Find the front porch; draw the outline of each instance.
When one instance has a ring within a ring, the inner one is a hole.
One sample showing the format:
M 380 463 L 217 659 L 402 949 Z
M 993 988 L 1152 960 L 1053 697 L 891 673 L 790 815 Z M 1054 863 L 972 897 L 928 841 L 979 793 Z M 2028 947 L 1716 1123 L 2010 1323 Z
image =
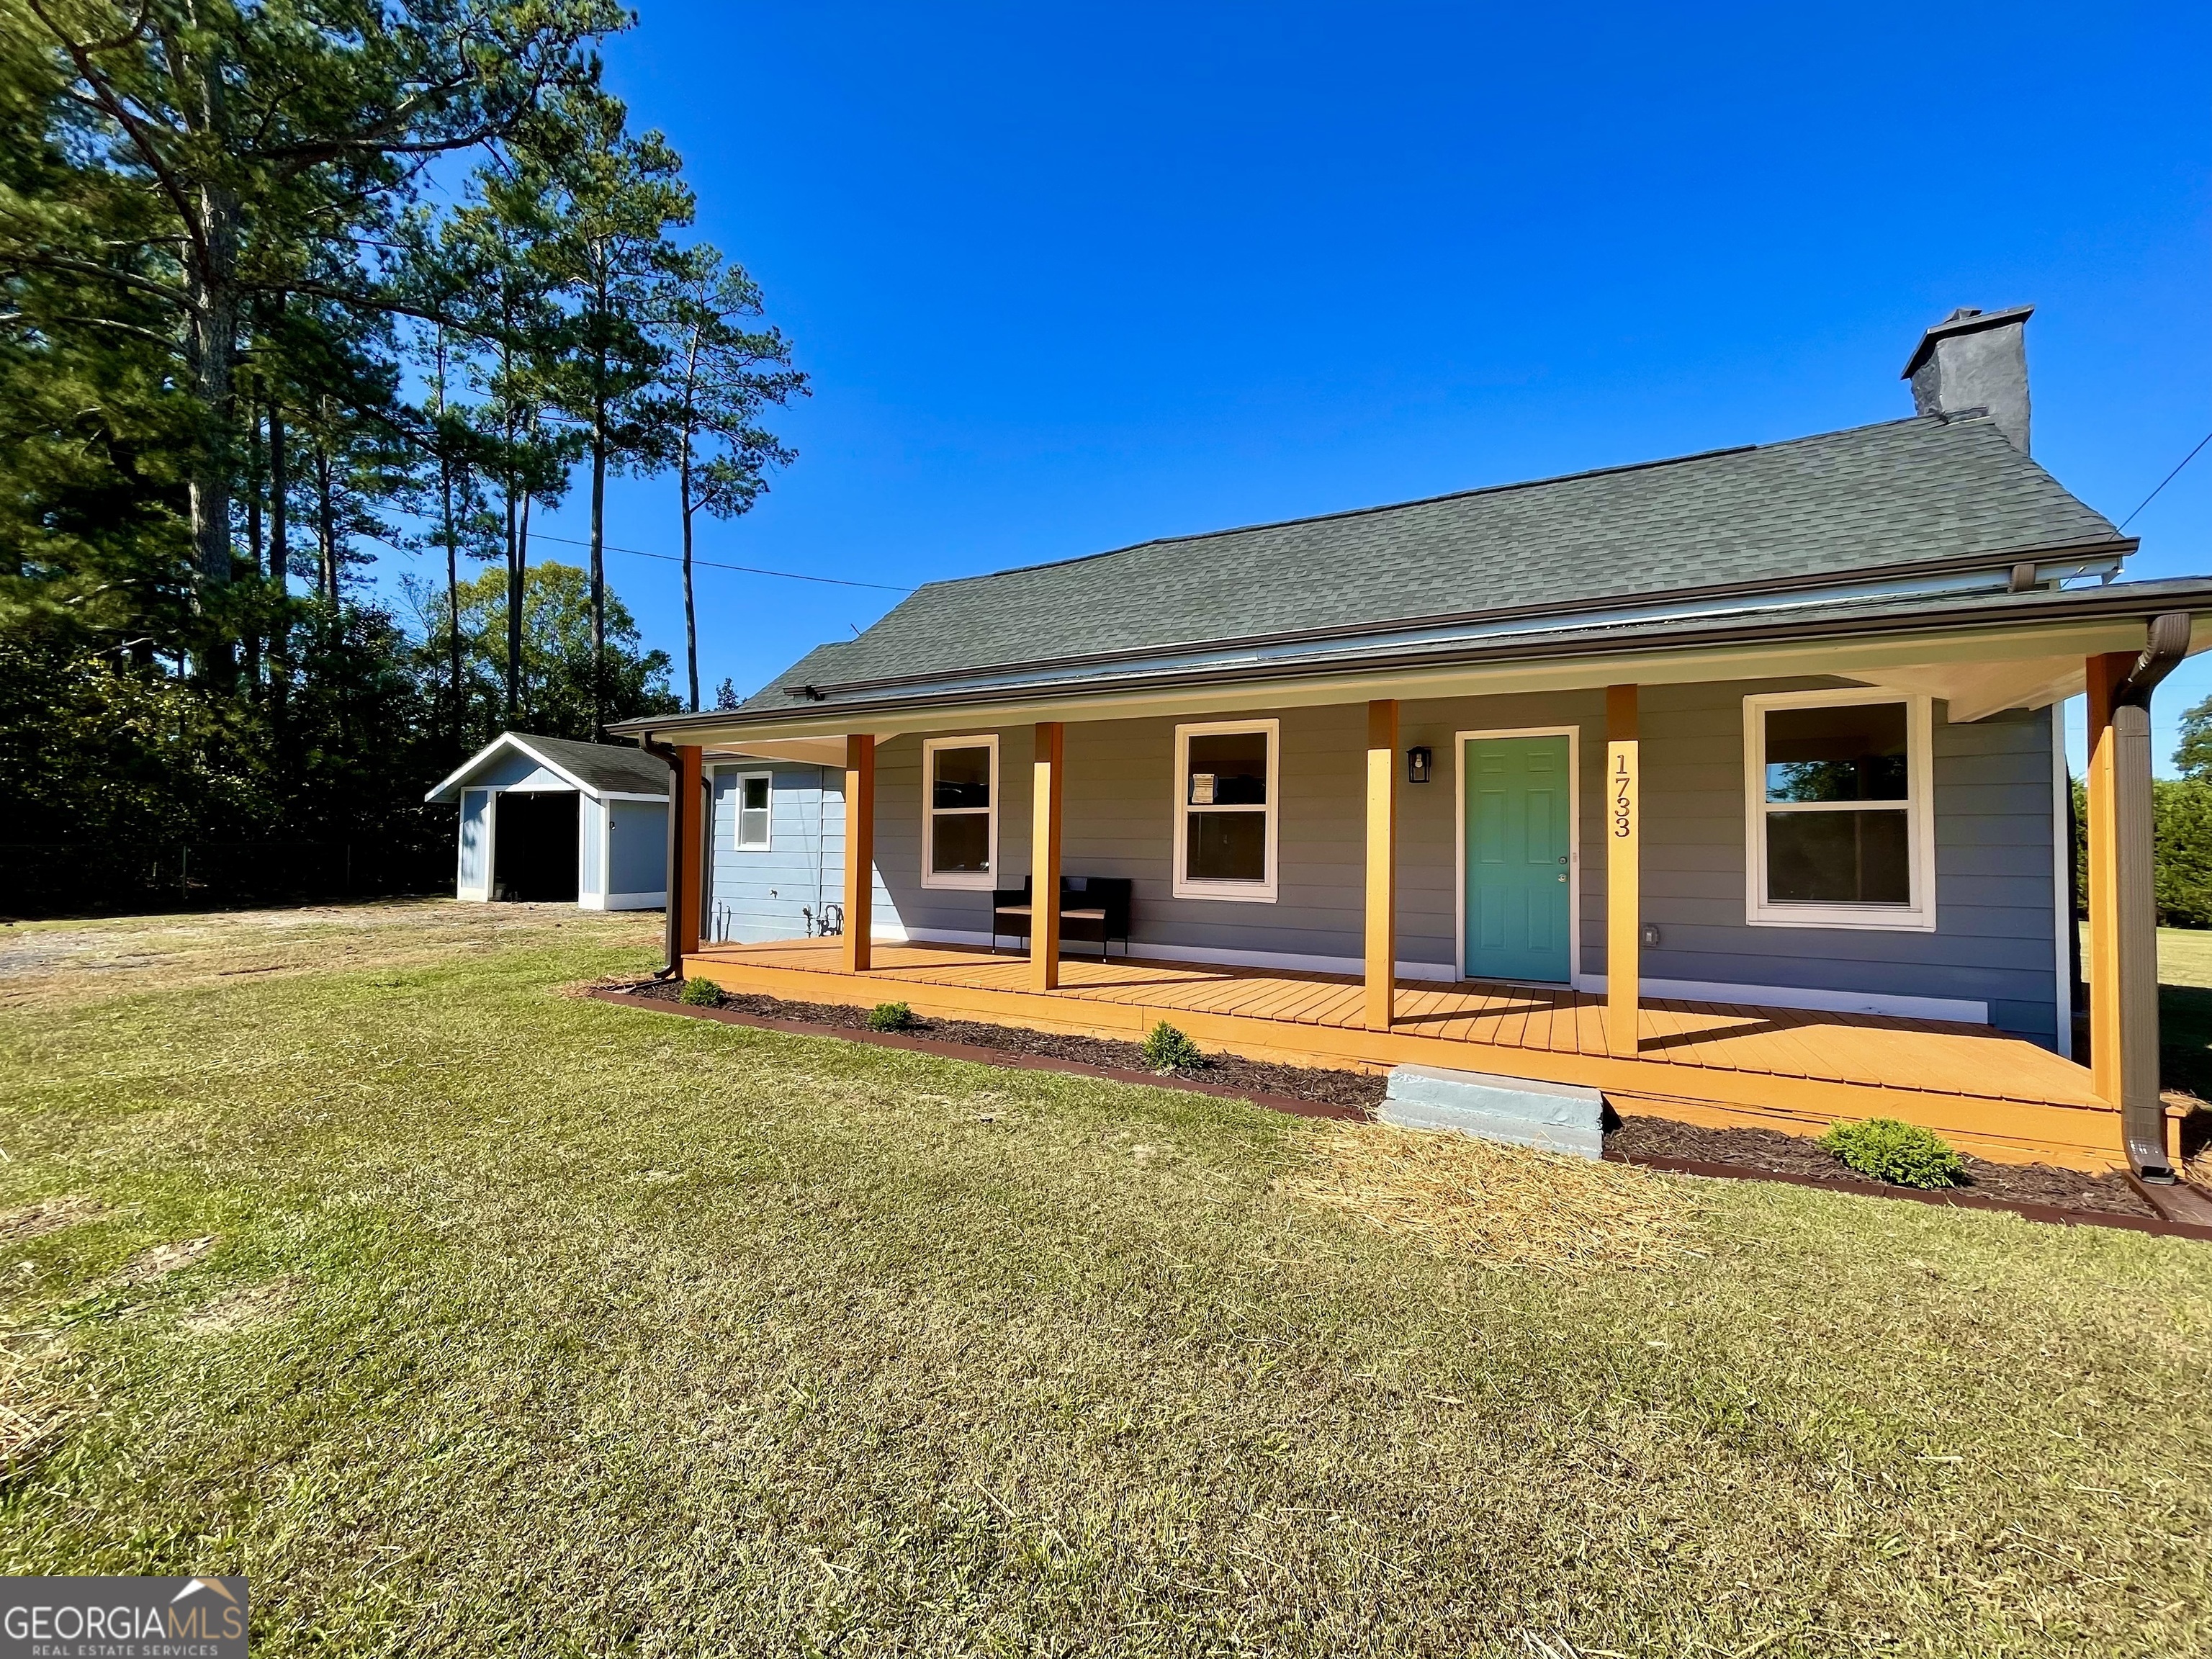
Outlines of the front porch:
M 1041 989 L 1030 958 L 957 945 L 876 943 L 865 968 L 848 965 L 847 941 L 832 939 L 705 947 L 684 955 L 684 969 L 738 991 L 858 1007 L 902 1000 L 921 1013 L 1133 1040 L 1164 1018 L 1205 1045 L 1260 1059 L 1370 1071 L 1411 1061 L 1596 1086 L 1619 1108 L 1705 1123 L 1817 1133 L 1835 1119 L 1892 1115 L 1929 1127 L 1963 1149 L 1997 1160 L 2046 1162 L 2094 1172 L 2122 1165 L 2118 1109 L 2098 1097 L 2088 1069 L 1989 1027 L 1827 1012 L 1653 1000 L 1636 1005 L 1633 1053 L 1617 1052 L 1607 999 L 1567 990 L 1470 981 L 1397 981 L 1388 1026 L 1369 1020 L 1369 987 L 1359 976 L 1141 959 L 1060 957 L 1054 986 Z

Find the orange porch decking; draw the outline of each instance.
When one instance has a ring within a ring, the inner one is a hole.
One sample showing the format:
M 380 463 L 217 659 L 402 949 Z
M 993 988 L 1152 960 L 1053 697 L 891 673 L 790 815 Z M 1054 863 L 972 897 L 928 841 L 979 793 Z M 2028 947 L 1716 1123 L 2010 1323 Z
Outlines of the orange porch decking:
M 686 970 L 738 989 L 794 1000 L 863 1006 L 898 1000 L 921 1013 L 1133 1040 L 1164 1018 L 1202 1043 L 1261 1059 L 1373 1070 L 1409 1061 L 1600 1087 L 1619 1108 L 1711 1124 L 1749 1125 L 1816 1134 L 1835 1119 L 1892 1116 L 1922 1124 L 1981 1156 L 2100 1170 L 2124 1165 L 2118 1112 L 2094 1094 L 2087 1069 L 1990 1028 L 1874 1016 L 1678 1001 L 1644 1003 L 1635 1059 L 1609 1054 L 1604 999 L 1571 991 L 1487 983 L 1399 981 L 1396 1022 L 1389 1032 L 1365 1029 L 1362 981 L 1348 975 L 1064 955 L 1058 990 L 1031 991 L 1026 957 L 955 945 L 877 944 L 869 971 L 846 973 L 838 940 L 707 946 L 685 957 Z

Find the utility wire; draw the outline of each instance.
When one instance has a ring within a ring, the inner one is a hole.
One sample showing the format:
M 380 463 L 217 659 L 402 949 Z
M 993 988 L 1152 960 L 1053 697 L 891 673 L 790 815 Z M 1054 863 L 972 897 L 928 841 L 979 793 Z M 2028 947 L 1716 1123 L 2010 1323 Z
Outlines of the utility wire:
M 2127 526 L 2209 444 L 2212 444 L 2212 433 L 2208 433 L 2161 482 L 2120 524 L 2118 528 L 2124 532 Z
M 915 591 L 913 587 L 824 577 L 817 575 L 724 563 L 694 557 L 693 564 L 719 569 L 792 580 L 905 593 Z M 681 556 L 602 544 L 603 550 L 682 563 Z M 589 547 L 590 542 L 532 531 L 531 539 L 549 541 L 579 547 Z

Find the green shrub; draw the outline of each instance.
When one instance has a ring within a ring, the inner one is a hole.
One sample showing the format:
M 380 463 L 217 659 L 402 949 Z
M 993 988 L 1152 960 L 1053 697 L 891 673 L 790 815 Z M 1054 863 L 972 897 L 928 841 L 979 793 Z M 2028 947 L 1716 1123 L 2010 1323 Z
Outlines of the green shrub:
M 1193 1039 L 1163 1019 L 1153 1027 L 1143 1042 L 1143 1053 L 1148 1066 L 1159 1072 L 1195 1069 L 1204 1065 L 1204 1057 Z
M 686 981 L 679 994 L 680 1001 L 688 1005 L 707 1006 L 719 1006 L 722 1000 L 722 990 L 716 982 L 704 976 L 692 976 Z
M 866 1016 L 866 1024 L 869 1029 L 878 1031 L 897 1031 L 908 1029 L 915 1021 L 909 1005 L 903 1002 L 885 1002 L 874 1006 Z
M 1893 1184 L 1921 1188 L 1944 1188 L 1958 1184 L 1965 1175 L 1962 1159 L 1942 1139 L 1927 1129 L 1888 1119 L 1873 1119 L 1853 1124 L 1834 1123 L 1820 1142 L 1849 1168 L 1870 1177 Z

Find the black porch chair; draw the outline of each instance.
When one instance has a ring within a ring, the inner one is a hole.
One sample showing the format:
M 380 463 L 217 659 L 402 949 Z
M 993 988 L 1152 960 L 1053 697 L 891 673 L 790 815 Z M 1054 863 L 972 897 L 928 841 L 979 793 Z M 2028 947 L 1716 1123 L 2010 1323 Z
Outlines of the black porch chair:
M 1103 960 L 1107 958 L 1109 940 L 1119 939 L 1128 951 L 1133 884 L 1128 878 L 1062 877 L 1059 897 L 1063 944 L 1073 939 L 1098 942 Z M 999 889 L 993 891 L 992 948 L 995 951 L 1001 933 L 1016 938 L 1025 948 L 1031 932 L 1033 898 L 1031 878 L 1026 878 L 1019 889 Z
M 1063 939 L 1097 940 L 1102 961 L 1107 959 L 1109 940 L 1120 940 L 1127 956 L 1133 883 L 1130 878 L 1091 877 L 1064 878 L 1061 899 Z

